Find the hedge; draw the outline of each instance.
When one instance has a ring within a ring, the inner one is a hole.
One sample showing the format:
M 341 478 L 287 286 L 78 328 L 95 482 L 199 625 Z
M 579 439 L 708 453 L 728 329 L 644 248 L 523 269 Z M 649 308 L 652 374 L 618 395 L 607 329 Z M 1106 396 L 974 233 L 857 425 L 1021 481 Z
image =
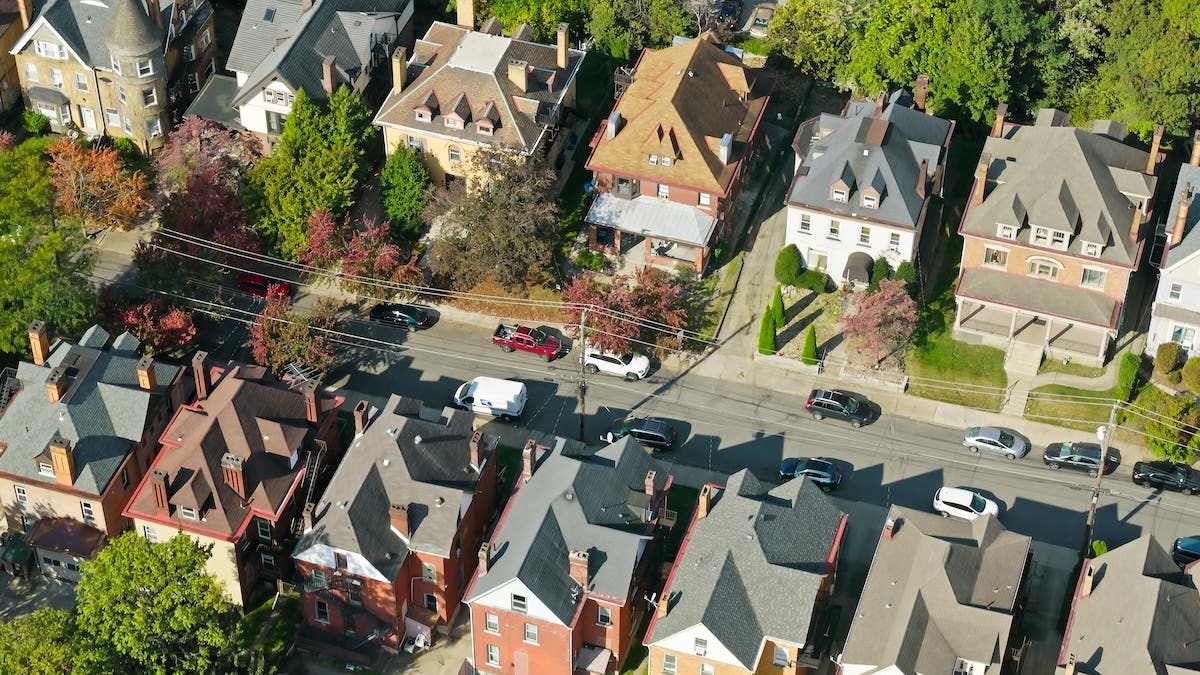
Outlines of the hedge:
M 1116 393 L 1121 403 L 1129 402 L 1133 396 L 1138 378 L 1138 370 L 1140 366 L 1140 355 L 1127 351 L 1120 360 Z
M 773 312 L 771 310 L 770 306 L 767 306 L 762 317 L 758 342 L 758 350 L 760 354 L 766 355 L 775 354 L 776 350 L 776 329 Z

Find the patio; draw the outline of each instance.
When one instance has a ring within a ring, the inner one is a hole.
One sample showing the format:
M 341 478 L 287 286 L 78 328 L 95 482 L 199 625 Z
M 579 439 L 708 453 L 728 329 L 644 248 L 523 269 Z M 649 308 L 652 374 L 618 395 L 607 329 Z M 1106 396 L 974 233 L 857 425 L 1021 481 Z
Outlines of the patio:
M 992 306 L 985 303 L 959 298 L 955 329 L 956 334 L 966 334 L 981 338 L 982 343 L 1006 349 L 1012 341 L 1028 344 L 1040 344 L 1047 356 L 1054 358 L 1073 357 L 1085 362 L 1103 365 L 1110 339 L 1108 331 L 1097 327 L 1078 324 L 1065 319 L 1052 316 L 1043 316 L 1013 308 Z

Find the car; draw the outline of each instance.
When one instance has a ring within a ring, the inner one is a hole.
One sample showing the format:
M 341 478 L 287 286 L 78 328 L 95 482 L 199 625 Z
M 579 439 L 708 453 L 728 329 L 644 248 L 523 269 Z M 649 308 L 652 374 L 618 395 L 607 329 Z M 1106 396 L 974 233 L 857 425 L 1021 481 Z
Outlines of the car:
M 999 516 L 999 508 L 996 503 L 971 490 L 951 487 L 942 487 L 935 492 L 933 499 L 933 509 L 944 517 L 952 516 L 973 521 L 984 515 Z
M 237 284 L 238 291 L 261 298 L 284 299 L 291 300 L 291 289 L 286 283 L 276 280 L 269 279 L 265 276 L 249 272 L 244 272 L 238 275 Z
M 584 370 L 591 375 L 600 372 L 622 377 L 627 381 L 636 381 L 646 377 L 650 368 L 650 361 L 646 356 L 631 353 L 619 354 L 598 350 L 590 346 L 585 349 L 582 357 L 584 361 Z
M 749 30 L 749 34 L 754 37 L 767 37 L 769 30 L 769 25 L 775 12 L 774 3 L 761 3 L 755 8 L 752 18 Z
M 1154 488 L 1178 491 L 1188 495 L 1200 492 L 1200 472 L 1183 463 L 1174 463 L 1167 461 L 1152 461 L 1150 462 L 1136 462 L 1133 467 L 1132 479 L 1134 483 Z
M 630 416 L 622 419 L 615 420 L 611 426 L 609 431 L 601 436 L 601 440 L 611 443 L 630 435 L 642 445 L 657 451 L 669 451 L 674 449 L 677 438 L 676 429 L 668 422 L 658 418 Z
M 1066 468 L 1086 472 L 1094 478 L 1101 469 L 1102 448 L 1098 443 L 1080 442 L 1051 443 L 1044 452 L 1043 462 L 1052 469 Z M 1110 451 L 1104 462 L 1103 471 L 1108 474 L 1119 463 L 1119 455 L 1114 451 Z
M 962 444 L 972 452 L 977 453 L 984 452 L 1003 456 L 1010 460 L 1025 456 L 1029 452 L 1030 444 L 1026 438 L 1017 432 L 1003 427 L 981 426 L 966 428 L 963 433 L 963 439 Z
M 1172 547 L 1171 555 L 1173 560 L 1182 568 L 1184 568 L 1200 559 L 1200 536 L 1187 536 L 1176 539 Z
M 871 418 L 871 407 L 868 401 L 864 397 L 847 391 L 835 390 L 813 389 L 804 406 L 816 420 L 821 420 L 827 417 L 849 421 L 852 426 L 857 428 L 869 422 Z
M 370 312 L 370 318 L 374 321 L 404 328 L 417 329 L 427 327 L 429 320 L 429 315 L 425 309 L 414 305 L 399 303 L 382 303 L 374 306 Z
M 779 467 L 779 477 L 781 481 L 788 481 L 802 476 L 807 478 L 825 492 L 829 492 L 838 487 L 842 480 L 842 476 L 836 465 L 826 458 L 800 458 L 787 458 L 782 461 Z

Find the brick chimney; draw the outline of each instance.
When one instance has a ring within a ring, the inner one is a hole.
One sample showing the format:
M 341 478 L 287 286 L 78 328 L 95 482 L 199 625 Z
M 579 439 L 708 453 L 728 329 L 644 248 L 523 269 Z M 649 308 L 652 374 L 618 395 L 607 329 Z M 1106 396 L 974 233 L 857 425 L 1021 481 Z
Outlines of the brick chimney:
M 315 380 L 308 380 L 303 385 L 302 390 L 305 406 L 305 412 L 307 421 L 315 425 L 320 422 L 320 408 L 318 396 L 319 383 Z
M 622 121 L 621 112 L 613 110 L 607 119 L 605 130 L 605 138 L 608 140 L 614 139 L 620 129 Z
M 56 433 L 49 442 L 49 448 L 51 461 L 57 485 L 72 486 L 74 482 L 75 472 L 75 464 L 71 442 Z
M 157 388 L 155 365 L 153 358 L 149 356 L 144 356 L 137 362 L 137 375 L 139 387 L 144 390 L 153 391 Z
M 569 62 L 569 24 L 563 22 L 558 24 L 557 31 L 557 41 L 556 46 L 557 62 L 556 64 L 558 69 L 566 69 Z
M 917 110 L 926 111 L 926 104 L 929 82 L 929 77 L 923 74 L 919 74 L 916 80 L 914 96 L 914 104 Z
M 568 559 L 569 563 L 569 572 L 572 579 L 580 586 L 586 590 L 589 585 L 589 554 L 584 551 L 573 551 L 569 553 Z
M 65 394 L 68 383 L 68 379 L 65 366 L 58 366 L 51 371 L 46 380 L 46 389 L 50 403 L 56 403 L 60 401 Z
M 1200 166 L 1200 130 L 1195 131 L 1193 136 L 1192 147 L 1189 164 L 1192 166 Z
M 28 334 L 30 342 L 33 361 L 36 365 L 44 365 L 50 353 L 50 343 L 45 322 L 38 320 L 31 323 L 28 329 Z
M 246 491 L 243 470 L 243 458 L 237 455 L 230 453 L 226 453 L 221 460 L 222 476 L 224 483 L 234 491 L 241 499 L 245 500 L 246 496 Z
M 208 353 L 204 351 L 199 351 L 194 356 L 192 360 L 193 373 L 196 389 L 196 396 L 198 401 L 205 400 L 210 395 L 212 388 L 211 374 L 208 362 Z
M 32 0 L 17 0 L 17 3 L 23 31 L 28 30 L 31 24 L 34 13 Z
M 469 450 L 469 460 L 470 466 L 474 467 L 478 470 L 482 465 L 482 459 L 483 431 L 475 431 L 470 439 L 468 444 Z
M 897 520 L 890 517 L 885 523 L 882 535 L 884 540 L 891 540 L 898 529 L 899 524 Z
M 530 438 L 525 445 L 522 452 L 523 465 L 522 474 L 522 485 L 531 479 L 536 467 L 536 442 Z
M 1155 175 L 1158 162 L 1160 146 L 1164 133 L 1164 125 L 1160 124 L 1155 127 L 1153 134 L 1152 142 L 1146 168 L 1145 173 L 1151 175 Z
M 1069 653 L 1068 656 L 1063 673 L 1063 675 L 1075 675 L 1076 669 L 1076 657 L 1074 653 Z
M 669 596 L 665 589 L 657 602 L 655 615 L 657 619 L 663 619 L 668 615 L 670 607 Z
M 656 493 L 655 483 L 656 473 L 654 470 L 650 470 L 645 474 L 644 487 L 645 493 L 653 499 Z
M 481 574 L 488 573 L 490 566 L 490 555 L 491 547 L 490 542 L 484 541 L 481 546 L 478 553 L 478 568 Z
M 411 535 L 408 506 L 394 503 L 389 506 L 389 519 L 391 528 L 401 536 L 407 540 Z
M 528 64 L 526 61 L 517 59 L 510 59 L 507 64 L 507 75 L 509 80 L 522 92 L 527 92 L 528 88 Z
M 975 181 L 972 194 L 971 202 L 971 206 L 978 206 L 984 201 L 986 188 L 987 175 L 991 162 L 991 154 L 984 153 L 980 158 L 975 171 Z
M 1094 581 L 1095 569 L 1093 561 L 1087 561 L 1079 594 L 1081 598 L 1086 598 L 1090 596 L 1093 589 Z
M 915 192 L 920 198 L 924 199 L 926 195 L 926 188 L 928 180 L 928 159 L 922 159 L 920 164 L 918 177 L 915 188 Z
M 391 57 L 392 91 L 397 92 L 401 92 L 406 85 L 407 53 L 406 48 L 402 46 L 397 46 Z
M 146 0 L 146 10 L 151 20 L 158 28 L 163 29 L 163 21 L 162 12 L 158 0 Z
M 1140 229 L 1144 215 L 1140 208 L 1135 207 L 1133 211 L 1128 238 L 1131 243 L 1135 243 L 1139 241 L 1140 235 Z
M 335 74 L 336 58 L 332 55 L 327 55 L 322 62 L 322 86 L 326 94 L 331 97 L 336 87 Z
M 1176 247 L 1182 240 L 1185 233 L 1186 222 L 1189 214 L 1190 205 L 1193 199 L 1192 183 L 1187 183 L 1182 191 L 1180 201 L 1178 205 L 1176 218 L 1171 231 L 1169 247 Z
M 991 131 L 990 136 L 999 138 L 1003 136 L 1005 120 L 1008 108 L 1007 103 L 1000 103 L 997 107 L 995 113 L 995 117 Z
M 456 13 L 457 25 L 468 30 L 474 30 L 475 26 L 474 7 L 474 0 L 456 0 Z
M 705 485 L 700 490 L 698 498 L 698 503 L 696 509 L 696 518 L 699 519 L 706 517 L 710 509 L 711 495 L 711 488 L 709 485 Z
M 159 516 L 169 516 L 170 512 L 170 506 L 167 486 L 169 481 L 167 473 L 160 469 L 156 469 L 150 472 L 149 482 L 152 492 L 155 511 Z
M 369 403 L 365 400 L 360 400 L 353 409 L 352 414 L 354 425 L 355 435 L 359 436 L 363 434 L 368 423 L 369 411 Z
M 315 510 L 316 504 L 312 503 L 306 503 L 302 512 L 302 521 L 305 532 L 311 530 L 315 525 L 316 521 Z

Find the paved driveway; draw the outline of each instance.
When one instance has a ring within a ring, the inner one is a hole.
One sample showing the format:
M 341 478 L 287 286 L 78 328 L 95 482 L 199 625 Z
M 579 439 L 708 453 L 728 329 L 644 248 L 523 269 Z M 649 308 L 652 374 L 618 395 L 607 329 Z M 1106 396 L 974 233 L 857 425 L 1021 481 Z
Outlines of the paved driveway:
M 75 607 L 75 584 L 43 576 L 34 577 L 32 582 L 25 578 L 18 578 L 6 573 L 0 573 L 0 619 L 11 620 L 44 608 L 69 609 Z

